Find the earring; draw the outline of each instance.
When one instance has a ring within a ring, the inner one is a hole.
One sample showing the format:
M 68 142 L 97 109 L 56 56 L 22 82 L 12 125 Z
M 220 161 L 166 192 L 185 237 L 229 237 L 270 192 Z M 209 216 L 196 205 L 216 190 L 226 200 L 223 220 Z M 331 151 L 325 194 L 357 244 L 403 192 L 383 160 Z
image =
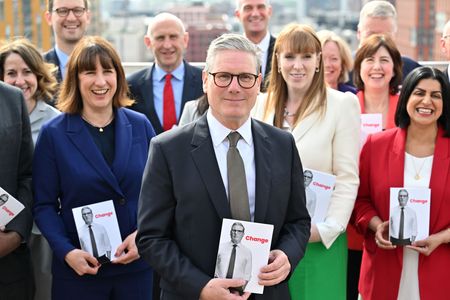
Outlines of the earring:
M 318 73 L 319 71 L 319 67 L 316 67 L 315 72 Z
M 281 68 L 279 66 L 278 70 L 278 73 L 281 73 Z

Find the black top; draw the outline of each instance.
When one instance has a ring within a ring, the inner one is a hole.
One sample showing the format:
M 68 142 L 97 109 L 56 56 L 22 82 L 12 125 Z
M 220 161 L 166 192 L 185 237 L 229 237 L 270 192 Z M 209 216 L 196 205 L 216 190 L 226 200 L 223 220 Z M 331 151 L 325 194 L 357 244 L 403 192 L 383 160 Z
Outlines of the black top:
M 108 165 L 111 166 L 113 162 L 115 153 L 115 118 L 107 126 L 103 127 L 97 127 L 92 125 L 83 119 L 84 123 L 86 124 L 93 139 L 98 149 L 99 149 Z

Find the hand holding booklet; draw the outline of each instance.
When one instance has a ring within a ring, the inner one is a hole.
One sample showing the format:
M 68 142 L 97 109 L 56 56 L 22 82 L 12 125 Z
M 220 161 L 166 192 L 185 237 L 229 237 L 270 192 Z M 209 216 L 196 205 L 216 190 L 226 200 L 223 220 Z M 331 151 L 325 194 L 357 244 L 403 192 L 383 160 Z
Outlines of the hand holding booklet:
M 0 228 L 3 228 L 13 219 L 24 209 L 24 205 L 12 196 L 2 188 L 0 186 Z
M 96 258 L 100 264 L 110 263 L 114 259 L 113 255 L 122 242 L 121 236 L 114 205 L 112 200 L 109 200 L 74 208 L 72 210 L 75 222 L 80 243 L 81 249 L 88 252 Z
M 264 286 L 258 284 L 258 276 L 262 267 L 268 263 L 273 231 L 273 225 L 229 219 L 223 219 L 222 227 L 219 246 L 216 263 L 215 274 L 215 278 L 224 278 L 243 279 L 247 282 L 244 286 L 234 289 L 240 292 L 249 292 L 259 294 L 263 294 Z

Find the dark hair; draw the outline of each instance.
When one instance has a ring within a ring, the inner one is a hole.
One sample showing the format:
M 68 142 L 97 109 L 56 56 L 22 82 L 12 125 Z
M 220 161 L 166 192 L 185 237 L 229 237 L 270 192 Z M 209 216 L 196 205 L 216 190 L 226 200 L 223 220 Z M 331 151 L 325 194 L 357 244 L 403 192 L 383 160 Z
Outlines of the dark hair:
M 47 11 L 52 13 L 53 9 L 54 0 L 48 0 L 47 3 Z M 84 6 L 86 9 L 86 10 L 90 9 L 88 7 L 88 0 L 84 0 L 83 3 L 84 1 Z
M 438 69 L 430 67 L 419 67 L 410 72 L 403 83 L 402 89 L 399 98 L 395 115 L 395 124 L 401 128 L 407 128 L 410 124 L 410 117 L 407 111 L 407 104 L 411 95 L 421 80 L 428 79 L 432 79 L 438 81 L 441 86 L 441 90 L 443 105 L 442 114 L 437 121 L 439 125 L 441 125 L 445 132 L 445 136 L 450 137 L 450 88 L 447 77 Z
M 86 36 L 79 41 L 72 53 L 67 64 L 66 76 L 63 82 L 60 94 L 57 103 L 57 108 L 64 112 L 72 114 L 81 112 L 83 108 L 83 103 L 79 87 L 79 74 L 84 71 L 89 70 L 95 70 L 98 59 L 103 68 L 110 69 L 115 69 L 117 77 L 117 88 L 112 103 L 114 108 L 129 106 L 135 102 L 127 97 L 128 91 L 128 87 L 124 71 L 119 57 L 111 43 L 101 37 L 95 36 Z
M 372 35 L 366 39 L 358 50 L 355 57 L 353 74 L 355 86 L 360 90 L 364 90 L 364 83 L 362 80 L 360 73 L 361 69 L 361 65 L 364 59 L 373 55 L 377 52 L 379 48 L 384 47 L 388 52 L 392 59 L 393 63 L 393 71 L 394 75 L 389 82 L 390 94 L 394 95 L 398 93 L 399 89 L 399 86 L 402 82 L 402 70 L 403 64 L 400 53 L 397 48 L 392 38 L 387 35 L 380 34 Z

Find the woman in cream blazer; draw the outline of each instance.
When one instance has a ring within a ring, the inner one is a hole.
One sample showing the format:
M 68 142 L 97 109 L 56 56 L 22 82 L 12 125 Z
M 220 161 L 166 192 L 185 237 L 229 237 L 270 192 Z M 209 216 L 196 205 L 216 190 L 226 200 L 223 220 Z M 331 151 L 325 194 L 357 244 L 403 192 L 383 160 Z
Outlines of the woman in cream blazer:
M 292 299 L 346 299 L 346 287 L 347 245 L 345 230 L 353 208 L 359 184 L 358 167 L 360 124 L 360 109 L 356 96 L 350 93 L 344 93 L 325 87 L 323 66 L 320 54 L 321 50 L 320 42 L 311 27 L 295 24 L 286 26 L 277 39 L 272 64 L 272 71 L 267 94 L 260 95 L 253 111 L 253 117 L 289 131 L 293 134 L 304 168 L 325 172 L 336 176 L 336 182 L 325 219 L 311 226 L 311 236 L 305 256 L 294 272 L 289 282 Z

